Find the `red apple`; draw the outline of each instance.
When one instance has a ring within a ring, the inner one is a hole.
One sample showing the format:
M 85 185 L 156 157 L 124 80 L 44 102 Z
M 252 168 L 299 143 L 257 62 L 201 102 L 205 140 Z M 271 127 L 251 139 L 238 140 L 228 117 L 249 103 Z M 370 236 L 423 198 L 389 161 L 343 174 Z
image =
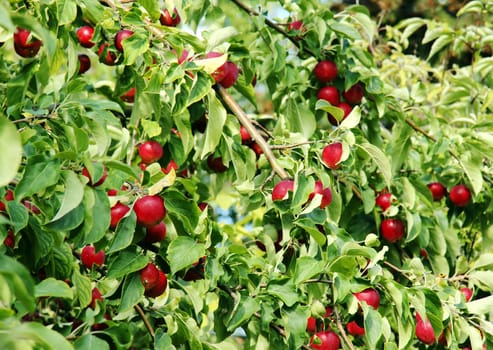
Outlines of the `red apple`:
M 322 99 L 327 101 L 332 105 L 337 107 L 340 103 L 340 97 L 339 92 L 336 87 L 332 86 L 327 86 L 323 87 L 318 91 L 317 96 L 318 99 Z
M 13 230 L 9 230 L 6 237 L 3 242 L 5 246 L 10 248 L 13 249 L 14 249 L 15 245 L 15 237 L 14 232 Z
M 178 12 L 176 8 L 174 8 L 173 15 L 171 15 L 168 9 L 165 9 L 161 14 L 160 19 L 159 19 L 161 24 L 165 26 L 176 27 L 181 21 L 181 19 Z
M 89 306 L 93 309 L 95 309 L 96 305 L 96 303 L 98 300 L 102 302 L 103 302 L 103 298 L 98 288 L 94 288 L 93 287 L 92 292 L 91 302 Z
M 391 205 L 392 195 L 389 193 L 382 193 L 378 195 L 376 199 L 376 205 L 380 207 L 383 211 L 387 210 Z
M 79 66 L 78 75 L 82 74 L 89 70 L 91 66 L 91 62 L 89 56 L 88 56 L 84 54 L 79 54 L 78 56 Z
M 351 112 L 352 111 L 352 107 L 348 104 L 344 102 L 342 102 L 337 105 L 338 108 L 342 109 L 343 113 L 343 116 L 340 122 L 338 122 L 336 118 L 332 115 L 329 112 L 328 115 L 328 119 L 331 124 L 335 126 L 339 125 L 339 123 L 343 121 Z
M 186 281 L 194 281 L 204 279 L 204 265 L 206 260 L 206 256 L 202 256 L 197 262 L 196 261 L 190 269 L 189 268 L 183 278 Z
M 165 273 L 160 270 L 158 270 L 158 279 L 154 287 L 145 290 L 145 295 L 148 297 L 158 297 L 163 294 L 166 289 L 167 285 L 167 277 Z
M 133 103 L 135 99 L 136 88 L 134 87 L 132 87 L 132 88 L 122 95 L 121 94 L 120 99 L 124 101 L 125 102 L 129 103 Z
M 338 142 L 336 142 L 326 146 L 323 150 L 322 155 L 322 159 L 325 164 L 331 169 L 336 169 L 339 167 L 339 163 L 341 159 L 343 151 L 342 143 Z
M 251 136 L 248 132 L 246 128 L 242 125 L 240 127 L 240 132 L 242 143 L 245 144 L 249 143 L 251 140 Z
M 110 224 L 110 228 L 115 229 L 120 221 L 130 210 L 130 208 L 126 205 L 122 203 L 119 202 L 113 206 L 110 210 L 111 217 Z
M 431 192 L 434 201 L 440 201 L 446 194 L 446 189 L 444 185 L 439 182 L 431 182 L 433 183 L 429 183 L 427 186 Z
M 364 88 L 362 84 L 360 83 L 356 83 L 356 84 L 346 91 L 345 91 L 343 95 L 345 100 L 349 103 L 354 105 L 360 103 L 364 95 Z
M 253 142 L 251 145 L 251 149 L 254 151 L 258 158 L 262 153 L 263 155 L 263 151 L 259 144 L 257 142 Z
M 289 179 L 284 179 L 277 183 L 273 188 L 271 196 L 273 201 L 282 200 L 286 198 L 288 194 L 288 191 L 293 191 L 294 189 L 294 181 Z
M 226 63 L 215 70 L 212 74 L 212 76 L 216 83 L 220 83 L 224 78 L 227 74 Z M 219 57 L 223 55 L 222 53 L 212 51 L 206 54 L 206 58 L 212 58 Z
M 337 77 L 338 73 L 338 69 L 335 63 L 331 61 L 325 60 L 318 62 L 314 69 L 314 74 L 319 81 L 323 83 L 329 82 L 333 80 Z
M 114 189 L 110 189 L 107 191 L 107 195 L 110 196 L 117 196 L 118 194 L 118 190 Z
M 163 148 L 157 141 L 151 140 L 143 143 L 139 146 L 138 151 L 143 163 L 150 164 L 160 160 L 164 153 Z
M 380 228 L 380 232 L 383 238 L 391 243 L 397 242 L 403 238 L 405 234 L 405 227 L 403 222 L 399 219 L 386 219 L 381 222 Z
M 466 302 L 469 302 L 471 299 L 473 295 L 473 290 L 467 287 L 464 287 L 460 289 L 460 291 L 464 296 Z
M 325 188 L 324 189 L 323 184 L 321 181 L 317 180 L 315 183 L 314 191 L 310 194 L 308 200 L 310 201 L 314 198 L 315 194 L 321 194 L 322 196 L 321 202 L 319 208 L 323 209 L 329 205 L 332 201 L 332 193 L 330 188 L 329 187 Z
M 30 58 L 35 56 L 39 51 L 42 44 L 42 40 L 32 38 L 31 32 L 29 30 L 18 27 L 16 31 L 13 36 L 14 45 L 14 49 L 19 56 L 26 58 Z
M 298 20 L 297 21 L 293 21 L 288 24 L 288 28 L 287 26 L 288 31 L 292 31 L 294 30 L 299 31 L 303 31 L 304 28 L 303 23 L 302 21 Z
M 456 205 L 456 206 L 463 207 L 469 204 L 471 198 L 471 194 L 470 191 L 467 186 L 463 185 L 464 184 L 460 184 L 453 187 L 452 188 L 449 195 L 452 202 L 452 203 Z
M 22 203 L 32 214 L 37 215 L 41 213 L 40 209 L 30 201 L 24 200 L 23 199 Z
M 359 325 L 358 324 L 355 320 L 351 321 L 352 322 L 347 323 L 346 328 L 349 334 L 353 335 L 354 336 L 364 336 L 365 334 L 365 329 Z
M 104 265 L 105 258 L 105 254 L 103 250 L 98 251 L 96 254 L 94 246 L 88 245 L 87 245 L 82 249 L 80 257 L 81 261 L 86 268 L 91 269 L 92 269 L 93 265 L 100 266 Z
M 380 296 L 378 291 L 372 288 L 368 288 L 360 292 L 352 294 L 361 302 L 365 302 L 368 306 L 374 307 L 373 308 L 377 310 L 380 304 Z
M 82 26 L 77 29 L 76 34 L 80 44 L 84 47 L 89 48 L 94 47 L 95 43 L 91 41 L 94 35 L 94 28 L 90 26 Z
M 14 200 L 14 193 L 11 189 L 7 189 L 5 196 L 3 201 L 0 201 L 0 211 L 5 211 L 6 209 L 5 201 L 10 201 Z
M 430 321 L 427 319 L 423 320 L 419 313 L 416 313 L 416 328 L 415 332 L 418 339 L 422 342 L 429 345 L 434 344 L 436 340 L 433 328 Z
M 122 30 L 120 30 L 116 35 L 114 40 L 115 46 L 118 51 L 123 52 L 123 48 L 122 41 L 126 39 L 134 34 L 134 32 L 130 30 L 124 29 Z
M 140 198 L 136 200 L 133 206 L 133 209 L 136 214 L 137 218 L 137 222 L 141 225 L 148 227 L 154 226 L 161 222 L 164 218 L 166 214 L 166 209 L 164 205 L 164 200 L 160 196 L 154 195 L 148 195 Z
M 226 171 L 228 168 L 223 164 L 222 157 L 215 157 L 212 155 L 210 155 L 207 159 L 207 164 L 211 171 L 218 173 L 222 173 Z
M 309 316 L 307 320 L 307 326 L 306 328 L 308 332 L 313 333 L 317 332 L 317 321 L 313 316 Z M 326 312 L 324 316 L 324 318 L 328 318 L 330 317 L 332 313 L 332 309 L 328 307 L 326 307 Z
M 164 222 L 160 222 L 159 224 L 152 226 L 146 228 L 146 234 L 145 241 L 149 243 L 161 242 L 161 241 L 165 238 L 167 230 L 166 225 Z
M 162 172 L 165 174 L 169 174 L 169 173 L 173 168 L 175 172 L 179 169 L 177 168 L 179 168 L 176 162 L 172 159 L 165 168 L 162 168 Z
M 111 66 L 115 65 L 117 57 L 116 53 L 110 50 L 110 46 L 108 43 L 104 43 L 102 44 L 101 44 L 98 50 L 98 55 L 101 62 L 107 65 Z M 106 52 L 106 55 L 103 54 Z
M 327 350 L 336 350 L 340 348 L 340 340 L 338 336 L 335 332 L 331 331 L 322 331 L 313 335 L 310 339 L 310 346 L 312 349 Z
M 94 184 L 88 170 L 85 166 L 82 171 L 82 175 L 88 178 L 89 182 L 87 183 L 92 187 L 97 187 L 103 184 L 107 177 L 107 170 L 105 166 L 103 164 L 103 174 Z
M 150 290 L 158 284 L 159 280 L 159 271 L 156 266 L 152 263 L 148 263 L 142 270 L 139 271 L 140 275 L 141 281 L 144 287 L 145 291 L 149 291 Z
M 222 87 L 227 88 L 228 88 L 234 85 L 238 77 L 239 71 L 237 67 L 233 62 L 229 61 L 227 61 L 224 65 L 225 72 L 226 72 L 223 78 L 219 83 Z

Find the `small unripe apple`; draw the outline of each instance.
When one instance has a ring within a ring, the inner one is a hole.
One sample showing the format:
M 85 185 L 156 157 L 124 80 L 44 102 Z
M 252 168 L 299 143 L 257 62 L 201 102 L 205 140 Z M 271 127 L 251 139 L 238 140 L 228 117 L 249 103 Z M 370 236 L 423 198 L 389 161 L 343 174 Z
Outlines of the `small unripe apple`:
M 166 209 L 164 205 L 164 200 L 160 196 L 156 195 L 148 195 L 140 198 L 136 200 L 133 206 L 133 209 L 136 214 L 137 218 L 137 223 L 146 227 L 150 227 L 156 225 L 162 221 L 166 215 Z
M 126 39 L 134 34 L 134 32 L 130 30 L 124 29 L 122 30 L 120 30 L 116 35 L 114 40 L 115 46 L 118 51 L 123 52 L 123 48 L 122 41 Z
M 136 88 L 134 87 L 132 87 L 132 88 L 122 95 L 121 94 L 120 99 L 124 101 L 125 102 L 129 103 L 133 103 L 135 99 Z
M 420 314 L 416 312 L 416 328 L 415 332 L 418 339 L 422 342 L 429 345 L 434 344 L 436 340 L 433 328 L 431 322 L 427 319 L 423 320 Z
M 165 26 L 176 27 L 181 21 L 181 19 L 178 12 L 176 8 L 174 8 L 172 16 L 167 8 L 161 14 L 160 19 L 159 19 L 161 24 Z
M 222 87 L 227 88 L 228 88 L 234 85 L 238 77 L 239 73 L 239 71 L 237 67 L 233 62 L 229 61 L 228 61 L 224 64 L 225 74 L 223 78 L 219 83 Z
M 79 54 L 78 56 L 79 66 L 78 75 L 82 74 L 89 70 L 91 66 L 91 62 L 89 56 L 88 56 L 85 54 Z
M 289 191 L 293 192 L 294 188 L 294 181 L 289 179 L 284 179 L 277 183 L 273 188 L 271 196 L 273 201 L 282 200 L 286 198 L 288 194 Z
M 98 55 L 101 62 L 107 65 L 111 66 L 115 65 L 117 57 L 116 53 L 110 50 L 110 46 L 108 43 L 104 43 L 102 44 L 101 44 L 98 50 Z M 103 54 L 106 52 L 106 55 Z
M 471 299 L 473 295 L 473 290 L 467 287 L 464 287 L 460 289 L 460 291 L 464 296 L 466 302 L 469 302 Z
M 111 219 L 110 222 L 110 228 L 115 229 L 120 221 L 130 210 L 130 208 L 126 205 L 122 203 L 119 202 L 113 206 L 110 210 Z
M 365 302 L 368 306 L 374 307 L 373 308 L 377 310 L 380 304 L 380 296 L 378 291 L 372 288 L 368 288 L 360 292 L 352 294 L 361 302 Z
M 333 80 L 337 77 L 338 73 L 338 69 L 335 63 L 331 61 L 325 60 L 318 62 L 314 69 L 314 74 L 319 81 L 323 83 L 325 83 L 329 82 Z
M 338 336 L 335 332 L 331 331 L 321 331 L 313 335 L 310 339 L 310 346 L 312 349 L 327 350 L 336 350 L 340 348 L 340 340 Z
M 384 211 L 386 210 L 391 206 L 392 196 L 390 193 L 380 193 L 376 198 L 376 205 L 378 206 Z
M 149 291 L 150 290 L 157 285 L 160 276 L 159 275 L 159 271 L 156 266 L 152 263 L 148 263 L 142 270 L 139 271 L 140 275 L 141 281 L 144 287 L 145 291 Z
M 86 245 L 82 250 L 80 255 L 81 261 L 86 268 L 91 269 L 94 265 L 98 266 L 102 266 L 104 264 L 105 258 L 105 254 L 103 250 L 99 250 L 96 254 L 94 246 L 88 245 Z
M 143 163 L 150 164 L 160 160 L 164 153 L 163 148 L 159 142 L 151 140 L 143 143 L 139 146 L 138 151 Z
M 79 41 L 80 45 L 84 47 L 89 48 L 94 47 L 95 43 L 91 41 L 94 35 L 94 28 L 90 26 L 82 26 L 77 29 L 76 34 Z
M 386 219 L 381 222 L 380 228 L 380 232 L 383 238 L 391 243 L 397 242 L 403 238 L 405 234 L 405 227 L 403 222 L 399 219 Z
M 30 58 L 35 56 L 39 51 L 42 45 L 42 41 L 38 39 L 33 38 L 32 37 L 30 41 L 31 33 L 29 30 L 18 27 L 16 31 L 13 36 L 14 45 L 14 49 L 19 56 L 26 58 Z
M 166 274 L 162 271 L 158 269 L 158 279 L 154 287 L 145 290 L 145 295 L 148 297 L 158 297 L 163 294 L 167 287 L 167 278 Z
M 87 183 L 92 187 L 97 187 L 104 183 L 107 177 L 107 170 L 105 166 L 103 164 L 103 173 L 101 177 L 94 183 L 87 168 L 85 166 L 82 171 L 82 175 L 88 178 L 89 182 Z
M 318 91 L 317 96 L 318 99 L 322 99 L 327 101 L 332 105 L 337 107 L 340 103 L 340 97 L 339 92 L 336 87 L 332 86 L 327 86 L 323 87 Z
M 357 83 L 354 85 L 349 89 L 343 93 L 344 99 L 349 103 L 354 105 L 360 103 L 364 95 L 364 88 L 362 84 L 361 83 Z
M 96 302 L 99 301 L 103 302 L 103 298 L 101 293 L 98 288 L 94 288 L 92 289 L 91 298 L 91 302 L 89 306 L 93 309 L 95 309 L 96 305 Z
M 152 226 L 146 228 L 146 234 L 145 241 L 149 243 L 161 242 L 165 237 L 166 236 L 167 228 L 165 223 L 164 222 L 160 222 L 159 224 Z
M 427 186 L 431 192 L 432 196 L 434 201 L 440 201 L 446 194 L 446 189 L 444 185 L 439 182 L 432 182 L 433 183 L 429 183 Z
M 336 142 L 326 146 L 323 150 L 322 155 L 322 159 L 325 164 L 331 169 L 336 169 L 339 167 L 339 163 L 341 159 L 343 151 L 342 143 L 338 142 Z
M 462 183 L 451 188 L 449 196 L 452 203 L 456 205 L 456 206 L 463 207 L 469 204 L 471 198 L 471 194 L 470 191 L 467 186 L 463 185 Z
M 358 324 L 355 320 L 351 321 L 352 322 L 347 323 L 346 328 L 349 334 L 353 335 L 354 336 L 364 336 L 365 334 L 365 329 L 359 325 Z

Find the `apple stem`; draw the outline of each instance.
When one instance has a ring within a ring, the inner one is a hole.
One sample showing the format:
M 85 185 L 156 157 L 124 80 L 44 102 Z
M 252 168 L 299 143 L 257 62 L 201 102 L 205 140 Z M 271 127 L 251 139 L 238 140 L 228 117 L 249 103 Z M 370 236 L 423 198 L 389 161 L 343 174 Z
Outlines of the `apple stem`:
M 153 328 L 146 316 L 143 310 L 140 306 L 139 304 L 138 304 L 134 306 L 135 309 L 140 316 L 149 333 L 154 340 L 155 337 L 155 333 Z
M 348 337 L 342 324 L 341 321 L 339 313 L 337 307 L 334 307 L 334 312 L 336 316 L 336 320 L 337 326 L 343 339 L 347 345 L 349 349 L 354 350 L 356 350 L 355 349 L 352 343 Z
M 216 85 L 216 88 L 225 103 L 246 129 L 251 136 L 254 141 L 256 141 L 262 150 L 265 156 L 271 165 L 275 173 L 283 179 L 285 179 L 289 177 L 286 171 L 281 167 L 279 165 L 269 145 L 254 126 L 249 118 L 243 110 L 228 92 L 221 85 Z
M 310 49 L 303 45 L 292 36 L 291 37 L 282 26 L 272 21 L 266 17 L 264 17 L 264 20 L 267 25 L 275 30 L 280 33 L 287 38 L 300 50 L 314 57 L 317 57 L 315 53 Z M 260 16 L 260 13 L 252 9 L 243 3 L 239 0 L 230 0 L 234 3 L 241 9 L 247 13 L 251 16 Z

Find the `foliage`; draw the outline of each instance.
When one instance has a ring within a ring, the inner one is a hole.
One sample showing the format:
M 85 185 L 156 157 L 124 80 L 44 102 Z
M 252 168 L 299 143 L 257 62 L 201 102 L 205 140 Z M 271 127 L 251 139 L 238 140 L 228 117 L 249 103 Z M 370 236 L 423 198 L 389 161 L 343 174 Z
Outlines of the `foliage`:
M 493 82 L 491 0 L 472 0 L 457 12 L 454 26 L 437 19 L 411 18 L 382 28 L 363 6 L 354 5 L 337 12 L 317 1 L 280 2 L 263 0 L 250 4 L 237 1 L 166 1 L 170 11 L 175 5 L 182 22 L 175 28 L 158 22 L 165 5 L 155 1 L 0 1 L 0 146 L 0 199 L 12 191 L 15 199 L 1 201 L 6 206 L 0 220 L 0 348 L 67 349 L 295 349 L 311 347 L 307 321 L 310 315 L 338 334 L 345 349 L 420 349 L 426 347 L 415 336 L 416 312 L 430 320 L 437 340 L 433 348 L 493 347 L 493 271 Z M 118 202 L 130 206 L 143 195 L 160 195 L 165 201 L 167 234 L 163 242 L 145 242 L 146 230 L 131 209 L 115 228 L 110 227 L 111 209 Z M 313 75 L 314 66 L 323 59 L 335 61 L 340 73 L 332 83 L 342 94 L 358 82 L 364 86 L 364 99 L 344 120 L 342 110 L 316 97 L 321 84 Z M 157 298 L 147 296 L 138 273 L 151 261 L 167 274 L 167 290 Z M 426 184 L 439 181 L 448 189 L 463 183 L 472 191 L 472 201 L 461 208 L 447 198 L 435 202 Z M 35 58 L 22 58 L 15 52 L 12 37 L 18 27 L 27 28 L 44 43 Z M 240 77 L 232 88 L 225 90 L 210 76 L 228 59 L 240 67 Z M 404 221 L 406 237 L 392 244 L 380 236 L 379 226 L 386 217 Z M 158 161 L 141 167 L 138 145 L 152 138 L 164 147 L 164 156 Z M 80 262 L 80 252 L 87 244 L 105 252 L 105 264 L 88 269 Z M 343 143 L 342 157 L 336 169 L 328 169 L 322 157 L 323 148 L 334 141 Z M 406 52 L 417 30 L 425 30 L 422 44 L 430 47 L 425 59 Z M 382 299 L 377 309 L 360 302 L 353 294 L 369 288 L 377 289 Z M 283 200 L 273 201 L 270 192 L 282 178 L 294 179 L 294 187 Z M 75 30 L 82 25 L 94 26 L 93 48 L 80 47 Z M 332 203 L 320 210 L 322 195 L 312 193 L 317 180 L 332 191 Z M 135 33 L 122 42 L 123 53 L 114 48 L 114 38 L 121 28 Z M 391 206 L 383 211 L 374 201 L 380 192 L 392 193 Z M 345 325 L 356 319 L 365 328 L 365 336 L 350 335 Z M 90 56 L 91 69 L 79 75 L 80 53 Z M 240 124 L 248 129 L 254 141 L 241 142 Z M 105 65 L 107 49 L 116 55 L 115 65 Z M 470 302 L 459 290 L 467 286 L 475 292 Z M 136 88 L 134 101 L 119 98 L 132 88 Z M 292 20 L 303 20 L 302 29 L 287 29 Z M 93 301 L 94 287 L 101 292 L 103 301 Z M 205 59 L 211 50 L 228 55 Z M 97 53 L 101 43 L 110 43 L 100 57 Z M 176 169 L 162 171 L 174 160 Z M 328 113 L 336 119 L 335 127 L 329 122 Z M 214 166 L 213 157 L 226 168 Z M 81 173 L 86 168 L 93 182 Z M 177 59 L 188 52 L 183 63 Z

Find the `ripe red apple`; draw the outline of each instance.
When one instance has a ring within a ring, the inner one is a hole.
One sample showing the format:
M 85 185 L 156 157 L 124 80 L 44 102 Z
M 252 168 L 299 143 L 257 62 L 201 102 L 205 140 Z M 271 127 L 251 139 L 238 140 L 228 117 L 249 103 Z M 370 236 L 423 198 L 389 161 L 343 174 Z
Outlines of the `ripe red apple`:
M 297 21 L 293 21 L 288 24 L 288 28 L 287 26 L 288 31 L 292 31 L 294 30 L 299 31 L 303 31 L 304 28 L 303 23 L 302 21 L 298 20 Z
M 391 243 L 397 242 L 403 238 L 405 234 L 405 227 L 403 222 L 399 219 L 386 219 L 381 222 L 380 228 L 380 232 L 383 238 Z
M 110 210 L 111 217 L 110 224 L 110 228 L 115 229 L 120 221 L 130 210 L 130 208 L 126 205 L 122 203 L 119 202 L 113 206 Z
M 110 50 L 110 46 L 108 43 L 104 43 L 102 44 L 101 44 L 98 50 L 98 55 L 101 62 L 107 65 L 111 66 L 115 65 L 117 57 L 116 53 Z M 106 55 L 103 54 L 106 52 Z
M 368 288 L 360 292 L 352 294 L 361 302 L 366 302 L 367 305 L 372 307 L 377 310 L 380 304 L 380 296 L 378 291 L 372 288 Z
M 365 329 L 359 325 L 358 324 L 355 320 L 351 321 L 352 322 L 347 323 L 346 328 L 349 334 L 353 335 L 354 336 L 364 336 L 365 334 Z
M 178 12 L 176 8 L 175 7 L 172 16 L 167 8 L 161 14 L 160 19 L 159 19 L 161 24 L 165 26 L 176 27 L 181 21 L 181 19 Z
M 226 171 L 228 168 L 223 164 L 222 157 L 215 157 L 212 155 L 210 155 L 207 159 L 207 164 L 211 171 L 218 173 L 222 173 Z
M 176 162 L 172 159 L 165 168 L 162 168 L 162 172 L 165 174 L 169 174 L 172 168 L 176 172 L 178 169 L 179 168 Z
M 383 211 L 387 210 L 391 205 L 392 195 L 389 193 L 380 193 L 376 198 L 376 205 L 380 207 Z
M 115 46 L 118 51 L 123 52 L 123 48 L 122 41 L 126 39 L 134 34 L 134 32 L 130 30 L 124 29 L 122 30 L 120 30 L 116 35 L 114 40 Z
M 352 107 L 348 104 L 344 102 L 342 102 L 337 105 L 338 108 L 342 109 L 343 113 L 343 117 L 339 123 L 336 118 L 332 115 L 329 112 L 328 115 L 328 119 L 331 124 L 335 126 L 336 126 L 345 119 L 351 113 L 352 109 Z
M 364 88 L 362 84 L 361 83 L 357 83 L 343 93 L 344 99 L 349 103 L 354 105 L 360 103 L 364 95 Z
M 245 144 L 249 143 L 251 140 L 251 136 L 248 132 L 246 128 L 242 125 L 240 127 L 240 132 L 242 143 Z
M 336 350 L 340 348 L 340 340 L 338 336 L 335 332 L 331 331 L 321 331 L 313 335 L 310 339 L 310 346 L 312 349 L 327 350 Z
M 226 63 L 215 70 L 212 74 L 212 76 L 216 83 L 220 83 L 224 78 L 227 74 Z M 222 53 L 212 51 L 206 54 L 206 58 L 212 58 L 219 57 L 223 55 Z
M 25 58 L 30 58 L 35 56 L 39 51 L 42 45 L 42 41 L 38 39 L 32 38 L 31 32 L 29 30 L 18 27 L 16 32 L 13 34 L 14 48 L 18 55 Z
M 335 63 L 331 61 L 325 60 L 318 62 L 314 69 L 314 74 L 319 81 L 323 83 L 325 83 L 329 82 L 333 80 L 337 77 L 338 73 L 338 69 Z
M 310 201 L 314 198 L 315 194 L 321 194 L 322 196 L 321 202 L 319 208 L 323 209 L 329 205 L 332 201 L 332 192 L 330 188 L 328 187 L 324 188 L 322 182 L 318 180 L 315 183 L 314 191 L 310 194 L 308 200 Z
M 15 237 L 14 232 L 13 230 L 9 230 L 6 237 L 3 242 L 5 246 L 10 248 L 13 249 L 14 249 L 15 245 Z
M 117 196 L 118 194 L 118 190 L 114 189 L 110 189 L 107 191 L 107 195 L 110 196 Z
M 150 164 L 160 160 L 164 153 L 163 148 L 157 141 L 151 140 L 143 143 L 139 146 L 138 151 L 143 163 Z
M 251 145 L 251 149 L 254 151 L 258 158 L 262 153 L 263 155 L 263 151 L 259 144 L 257 142 L 253 142 Z
M 37 215 L 41 213 L 40 209 L 30 201 L 24 200 L 23 199 L 22 203 L 28 210 L 30 212 L 35 215 Z
M 332 86 L 327 86 L 323 87 L 318 91 L 317 96 L 318 99 L 322 99 L 327 101 L 334 106 L 338 106 L 340 103 L 340 97 L 339 92 L 336 87 Z
M 416 328 L 415 332 L 418 339 L 422 342 L 429 345 L 433 344 L 436 340 L 433 328 L 430 321 L 427 319 L 423 320 L 419 313 L 416 313 Z
M 470 191 L 467 186 L 463 185 L 462 183 L 451 188 L 449 196 L 452 203 L 456 205 L 456 206 L 463 207 L 470 203 L 471 195 Z
M 274 187 L 271 196 L 273 201 L 282 200 L 286 198 L 288 194 L 288 191 L 293 191 L 294 189 L 294 181 L 289 179 L 285 179 L 278 182 Z
M 464 287 L 460 289 L 460 292 L 463 294 L 466 301 L 467 302 L 469 302 L 471 299 L 473 295 L 473 290 L 467 287 Z
M 156 266 L 152 263 L 148 263 L 142 270 L 139 271 L 140 275 L 141 281 L 144 287 L 145 291 L 149 291 L 150 290 L 158 284 L 159 280 L 159 271 Z
M 161 242 L 165 237 L 166 236 L 167 228 L 165 223 L 164 222 L 160 222 L 159 224 L 152 226 L 146 228 L 146 234 L 145 241 L 149 243 Z
M 340 166 L 338 164 L 340 161 L 342 156 L 343 150 L 342 143 L 338 142 L 336 142 L 326 146 L 323 150 L 322 155 L 322 159 L 325 164 L 331 169 L 336 169 Z
M 227 61 L 224 65 L 225 72 L 226 72 L 223 78 L 219 83 L 222 87 L 227 88 L 228 88 L 234 85 L 238 77 L 239 73 L 239 71 L 237 67 L 233 62 L 229 61 Z
M 434 201 L 440 201 L 446 194 L 446 189 L 444 185 L 439 182 L 431 182 L 433 183 L 429 183 L 427 186 L 431 192 Z
M 137 222 L 141 225 L 148 227 L 154 226 L 161 222 L 164 218 L 166 214 L 166 209 L 164 205 L 164 200 L 160 196 L 154 195 L 148 195 L 140 198 L 136 200 L 133 206 L 133 209 L 136 214 L 137 218 Z
M 7 189 L 5 196 L 3 201 L 0 201 L 0 211 L 5 211 L 6 209 L 5 201 L 10 201 L 14 200 L 14 193 L 11 189 Z
M 314 317 L 310 316 L 309 318 L 308 316 L 306 330 L 311 333 L 313 333 L 317 332 L 317 321 Z M 330 317 L 332 313 L 332 309 L 328 307 L 326 307 L 326 312 L 324 316 L 324 318 L 328 318 Z
M 94 47 L 95 43 L 91 41 L 94 35 L 94 28 L 86 25 L 86 26 L 79 27 L 76 32 L 77 37 L 81 46 L 88 48 Z
M 93 309 L 95 309 L 96 305 L 96 303 L 98 300 L 102 302 L 103 302 L 103 298 L 101 293 L 100 293 L 99 289 L 95 287 L 94 289 L 93 287 L 92 293 L 91 302 L 89 306 Z
M 208 203 L 204 202 L 200 202 L 202 203 L 198 203 L 198 206 L 199 208 L 202 212 L 208 208 Z
M 94 183 L 91 177 L 87 168 L 85 166 L 82 171 L 82 175 L 88 178 L 89 182 L 87 183 L 92 187 L 97 187 L 104 183 L 107 177 L 107 170 L 105 166 L 103 164 L 103 173 L 99 180 Z
M 88 56 L 85 54 L 79 54 L 78 56 L 79 66 L 78 75 L 82 74 L 89 70 L 91 66 L 91 62 L 89 56 Z
M 125 102 L 129 103 L 133 103 L 135 99 L 136 88 L 134 87 L 132 87 L 132 88 L 122 95 L 121 94 L 120 99 L 124 101 Z
M 82 249 L 80 257 L 81 261 L 86 268 L 91 269 L 92 269 L 93 265 L 100 266 L 104 265 L 105 258 L 105 254 L 103 250 L 99 250 L 96 254 L 94 246 L 88 245 L 87 245 Z
M 167 287 L 167 277 L 165 273 L 160 270 L 158 270 L 158 278 L 157 282 L 154 287 L 145 290 L 145 295 L 148 297 L 158 297 L 163 294 Z
M 196 261 L 190 269 L 188 269 L 183 278 L 186 281 L 194 281 L 204 279 L 205 264 L 206 260 L 206 256 L 202 256 L 198 261 Z

